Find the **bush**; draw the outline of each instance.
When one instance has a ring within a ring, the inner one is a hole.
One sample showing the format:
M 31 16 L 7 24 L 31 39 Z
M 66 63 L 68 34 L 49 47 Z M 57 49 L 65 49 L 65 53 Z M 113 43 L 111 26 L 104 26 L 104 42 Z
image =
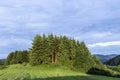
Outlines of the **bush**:
M 96 68 L 91 68 L 88 72 L 88 74 L 93 74 L 100 75 L 109 76 L 113 76 L 113 72 L 111 70 L 107 70 Z
M 120 73 L 120 66 L 107 66 L 108 68 L 114 70 L 112 71 L 116 71 Z
M 120 73 L 114 71 L 109 69 L 103 69 L 95 68 L 91 68 L 88 72 L 88 74 L 101 75 L 112 77 L 115 77 L 120 78 Z
M 120 78 L 120 74 L 117 74 L 112 77 L 115 77 Z

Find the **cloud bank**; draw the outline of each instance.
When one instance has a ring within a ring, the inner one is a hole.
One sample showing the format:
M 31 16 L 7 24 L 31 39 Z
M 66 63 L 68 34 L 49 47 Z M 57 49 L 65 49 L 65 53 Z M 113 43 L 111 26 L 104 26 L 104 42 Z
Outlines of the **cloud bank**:
M 120 46 L 120 41 L 112 41 L 110 42 L 104 42 L 91 44 L 87 45 L 90 47 L 99 47 L 97 46 L 101 47 L 114 46 Z
M 120 1 L 118 0 L 111 1 L 109 0 L 35 0 L 37 1 L 29 0 L 1 0 L 0 3 L 0 45 L 0 55 L 7 55 L 8 53 L 17 49 L 27 49 L 32 46 L 31 45 L 31 41 L 32 41 L 35 34 L 41 34 L 45 33 L 46 34 L 53 33 L 59 35 L 61 34 L 64 35 L 70 36 L 81 41 L 84 41 L 91 46 L 90 48 L 93 54 L 97 52 L 101 52 L 102 55 L 106 51 L 105 49 L 101 49 L 99 50 L 94 47 L 101 47 L 116 46 L 116 44 L 119 48 L 120 34 L 120 31 L 119 33 L 120 27 L 119 28 L 120 22 Z M 0 56 L 0 58 L 6 58 L 1 56 Z M 95 49 L 99 51 L 94 51 Z M 119 52 L 119 49 L 116 50 L 117 51 Z M 113 54 L 115 51 L 115 50 L 114 51 L 113 49 Z M 108 52 L 109 54 L 109 49 Z

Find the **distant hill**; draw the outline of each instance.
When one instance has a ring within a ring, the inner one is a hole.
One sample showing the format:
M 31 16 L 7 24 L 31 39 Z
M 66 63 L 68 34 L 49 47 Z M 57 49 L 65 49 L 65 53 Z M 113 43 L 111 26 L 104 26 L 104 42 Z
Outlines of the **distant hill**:
M 113 66 L 117 66 L 120 65 L 120 55 L 117 56 L 111 59 L 104 63 L 107 65 Z
M 100 62 L 104 62 L 103 63 L 119 55 L 115 54 L 107 55 L 95 54 L 95 56 L 96 56 L 102 61 Z

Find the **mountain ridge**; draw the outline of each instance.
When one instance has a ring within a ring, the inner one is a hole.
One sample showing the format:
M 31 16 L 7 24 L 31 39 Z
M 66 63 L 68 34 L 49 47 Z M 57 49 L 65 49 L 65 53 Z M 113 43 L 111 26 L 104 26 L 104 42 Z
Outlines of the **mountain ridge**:
M 97 56 L 100 60 L 103 64 L 104 63 L 109 60 L 119 55 L 117 54 L 110 54 L 106 55 L 98 54 L 94 54 L 94 56 Z

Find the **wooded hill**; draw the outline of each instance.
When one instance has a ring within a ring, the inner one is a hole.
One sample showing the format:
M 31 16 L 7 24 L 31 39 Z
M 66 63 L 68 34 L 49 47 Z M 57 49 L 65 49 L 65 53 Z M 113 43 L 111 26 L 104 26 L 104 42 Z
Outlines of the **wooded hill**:
M 51 34 L 47 36 L 44 33 L 41 37 L 41 35 L 36 35 L 32 43 L 32 48 L 28 51 L 16 51 L 9 54 L 7 58 L 6 63 L 7 65 L 28 62 L 32 65 L 35 66 L 35 65 L 48 64 L 53 64 L 62 66 L 66 66 L 73 69 L 81 71 L 86 72 L 91 68 L 95 67 L 100 68 L 104 66 L 102 64 L 97 57 L 91 55 L 91 54 L 84 42 L 76 41 L 75 39 L 69 38 L 65 36 L 58 36 Z
M 104 63 L 113 58 L 119 55 L 117 54 L 109 54 L 111 55 L 107 54 L 109 55 L 96 54 L 93 56 L 97 56 L 100 60 L 103 64 Z
M 29 62 L 29 51 L 25 50 L 21 51 L 17 51 L 9 53 L 9 54 L 5 62 L 5 64 L 9 65 L 12 64 L 18 64 L 19 63 L 20 64 L 24 62 Z
M 120 55 L 117 56 L 111 59 L 104 63 L 107 65 L 113 66 L 117 66 L 120 65 Z

